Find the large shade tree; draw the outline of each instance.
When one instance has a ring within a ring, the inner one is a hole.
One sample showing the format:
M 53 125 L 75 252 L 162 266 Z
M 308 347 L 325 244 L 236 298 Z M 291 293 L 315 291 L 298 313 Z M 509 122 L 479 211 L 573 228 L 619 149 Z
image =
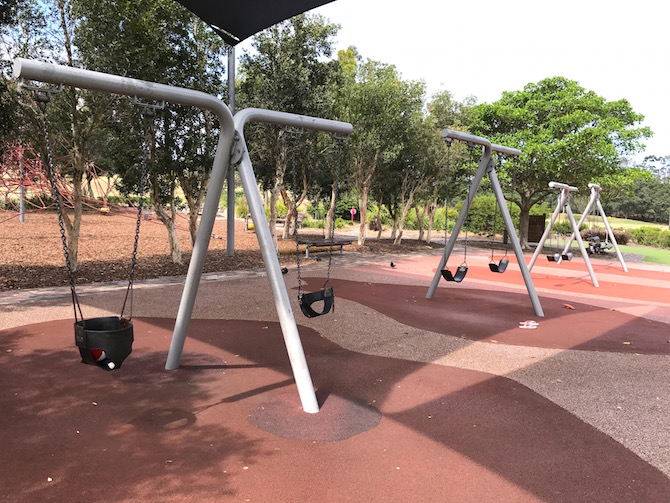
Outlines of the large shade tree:
M 333 117 L 333 105 L 329 99 L 329 88 L 339 73 L 339 62 L 327 59 L 332 55 L 333 39 L 339 28 L 322 17 L 302 14 L 274 26 L 255 36 L 253 40 L 254 53 L 248 53 L 242 56 L 240 66 L 240 102 L 244 105 L 292 113 L 329 118 Z M 276 205 L 281 197 L 288 210 L 285 232 L 287 234 L 296 208 L 306 196 L 310 183 L 309 165 L 303 162 L 310 155 L 302 150 L 310 145 L 317 146 L 317 141 L 306 141 L 308 136 L 300 138 L 302 132 L 269 126 L 251 128 L 247 137 L 251 145 L 250 153 L 261 178 L 271 189 L 269 224 L 276 245 Z M 296 198 L 291 197 L 287 189 L 295 179 L 297 186 L 291 188 Z M 295 171 L 286 176 L 289 167 Z
M 220 96 L 224 88 L 222 63 L 225 49 L 219 37 L 185 9 L 172 0 L 144 0 L 136 2 L 126 2 L 119 0 L 72 0 L 73 10 L 78 19 L 75 40 L 84 65 L 89 69 L 198 90 Z M 182 262 L 181 252 L 176 230 L 178 211 L 175 191 L 179 182 L 189 209 L 189 227 L 192 243 L 196 236 L 198 215 L 207 187 L 215 148 L 218 124 L 210 112 L 174 105 L 158 112 L 155 120 L 141 124 L 139 110 L 134 110 L 128 100 L 111 98 L 97 107 L 97 111 L 108 123 L 108 134 L 99 151 L 97 161 L 113 172 L 122 174 L 125 192 L 137 191 L 140 186 L 142 140 L 146 137 L 149 156 L 148 190 L 156 215 L 166 227 L 173 261 Z
M 401 153 L 409 117 L 422 105 L 423 85 L 413 82 L 404 81 L 394 66 L 370 60 L 359 66 L 356 81 L 351 90 L 349 105 L 346 111 L 345 119 L 353 124 L 354 130 L 349 141 L 349 149 L 352 159 L 355 184 L 359 202 L 360 223 L 358 241 L 361 245 L 365 243 L 367 219 L 367 207 L 370 193 L 380 169 L 391 166 Z
M 641 140 L 652 135 L 649 128 L 638 126 L 644 117 L 634 112 L 628 100 L 608 101 L 594 92 L 586 90 L 576 82 L 562 77 L 554 77 L 526 85 L 522 91 L 505 92 L 500 100 L 491 104 L 480 104 L 473 109 L 473 119 L 470 129 L 475 134 L 489 138 L 492 142 L 521 149 L 522 153 L 518 162 L 506 162 L 501 171 L 502 177 L 507 179 L 510 185 L 505 197 L 520 207 L 520 240 L 522 245 L 526 247 L 530 207 L 546 198 L 549 192 L 548 183 L 553 180 L 581 187 L 599 176 L 620 169 L 621 159 L 642 149 Z

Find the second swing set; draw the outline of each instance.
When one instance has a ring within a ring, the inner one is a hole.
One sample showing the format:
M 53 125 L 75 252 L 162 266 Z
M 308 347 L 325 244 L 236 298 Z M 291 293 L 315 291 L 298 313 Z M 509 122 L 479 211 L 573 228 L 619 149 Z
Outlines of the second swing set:
M 467 255 L 467 239 L 465 243 L 465 254 L 463 262 L 453 274 L 446 265 L 455 244 L 458 236 L 466 221 L 470 207 L 484 175 L 488 174 L 493 192 L 509 238 L 511 243 L 534 310 L 537 316 L 544 316 L 539 299 L 523 257 L 523 253 L 510 216 L 495 169 L 492 159 L 492 152 L 508 156 L 518 156 L 521 152 L 516 149 L 493 144 L 485 138 L 448 129 L 444 129 L 441 135 L 449 147 L 453 140 L 465 142 L 474 146 L 478 145 L 482 146 L 482 153 L 475 172 L 470 178 L 466 200 L 460 212 L 451 234 L 448 240 L 445 232 L 445 249 L 426 296 L 427 300 L 433 297 L 441 278 L 456 283 L 463 281 L 468 270 L 466 259 Z M 497 264 L 493 259 L 493 253 L 489 266 L 491 271 L 501 273 L 507 269 L 509 262 L 506 252 L 504 257 Z

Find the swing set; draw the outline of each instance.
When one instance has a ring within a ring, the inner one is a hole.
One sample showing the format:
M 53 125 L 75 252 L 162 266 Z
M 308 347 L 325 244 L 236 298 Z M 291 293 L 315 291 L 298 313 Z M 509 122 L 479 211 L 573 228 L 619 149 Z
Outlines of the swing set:
M 449 153 L 453 140 L 460 141 L 472 146 L 471 153 L 471 165 L 472 165 L 474 146 L 479 144 L 482 148 L 482 154 L 480 158 L 474 175 L 470 174 L 466 199 L 460 212 L 448 241 L 445 221 L 445 248 L 426 296 L 427 300 L 433 297 L 441 277 L 448 282 L 462 283 L 468 271 L 467 260 L 467 225 L 464 252 L 464 260 L 453 274 L 446 265 L 458 236 L 466 221 L 470 207 L 484 176 L 488 174 L 497 204 L 496 212 L 499 210 L 516 256 L 519 267 L 527 289 L 530 300 L 536 315 L 543 318 L 544 314 L 528 268 L 525 263 L 523 254 L 495 169 L 495 164 L 492 159 L 492 152 L 504 155 L 518 156 L 522 153 L 517 149 L 493 144 L 485 138 L 444 128 L 441 134 L 447 145 L 448 151 L 448 170 L 450 160 Z M 493 273 L 504 273 L 508 267 L 507 248 L 503 257 L 497 264 L 493 257 L 493 242 L 489 268 Z
M 323 131 L 339 135 L 350 135 L 353 129 L 350 123 L 261 109 L 249 108 L 239 111 L 233 116 L 228 106 L 215 96 L 194 90 L 36 61 L 18 58 L 14 62 L 14 76 L 20 80 L 71 86 L 154 101 L 161 101 L 202 108 L 213 112 L 220 123 L 218 143 L 199 227 L 192 253 L 165 366 L 166 370 L 178 369 L 200 281 L 224 183 L 230 169 L 238 169 L 253 221 L 257 224 L 255 230 L 271 289 L 288 356 L 303 410 L 308 413 L 318 413 L 319 407 L 295 320 L 268 224 L 244 136 L 244 126 L 249 122 L 258 122 Z M 123 318 L 116 318 L 120 329 L 127 328 Z M 132 342 L 132 332 L 125 337 Z M 85 329 L 94 329 L 89 322 Z
M 551 262 L 555 262 L 559 264 L 564 260 L 572 260 L 572 253 L 568 251 L 573 240 L 576 239 L 580 250 L 594 287 L 600 287 L 594 272 L 579 230 L 579 226 L 575 220 L 574 215 L 570 206 L 570 197 L 571 193 L 576 192 L 579 188 L 562 183 L 552 181 L 548 184 L 551 189 L 556 189 L 560 190 L 557 205 L 550 219 L 550 221 L 541 238 L 528 265 L 528 269 L 531 271 L 543 248 L 546 241 L 549 236 L 559 214 L 564 211 L 567 215 L 573 231 L 571 238 L 561 253 L 550 254 L 546 258 Z M 582 216 L 581 224 L 588 213 L 586 210 Z
M 603 222 L 606 232 L 606 239 L 605 243 L 601 243 L 599 236 L 594 236 L 589 239 L 589 246 L 588 251 L 594 253 L 600 253 L 606 249 L 614 248 L 618 259 L 624 272 L 629 272 L 619 248 L 615 237 L 600 201 L 601 186 L 591 182 L 588 186 L 591 191 L 590 199 L 577 225 L 578 230 L 587 217 L 593 212 L 597 211 Z M 562 253 L 563 258 L 566 255 L 567 251 L 571 246 L 576 237 L 574 230 Z

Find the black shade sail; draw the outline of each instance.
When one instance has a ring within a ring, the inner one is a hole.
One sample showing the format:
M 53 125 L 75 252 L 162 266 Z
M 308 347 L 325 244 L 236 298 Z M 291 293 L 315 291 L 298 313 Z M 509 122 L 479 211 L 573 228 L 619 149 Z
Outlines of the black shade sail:
M 239 0 L 235 1 L 199 0 L 176 0 L 214 29 L 228 44 L 235 46 L 247 38 L 275 24 L 294 16 L 325 4 L 329 3 L 334 0 Z

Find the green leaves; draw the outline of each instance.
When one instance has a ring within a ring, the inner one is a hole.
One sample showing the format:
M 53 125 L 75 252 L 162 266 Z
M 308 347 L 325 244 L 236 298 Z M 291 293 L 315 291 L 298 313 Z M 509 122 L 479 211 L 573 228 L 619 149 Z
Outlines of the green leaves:
M 553 180 L 581 187 L 600 175 L 617 170 L 622 157 L 640 150 L 640 140 L 650 136 L 650 129 L 637 126 L 644 117 L 633 112 L 627 100 L 609 102 L 592 91 L 587 91 L 576 82 L 562 77 L 554 77 L 526 85 L 522 91 L 506 92 L 498 102 L 491 104 L 482 104 L 475 107 L 472 132 L 488 138 L 499 144 L 520 148 L 522 153 L 519 163 L 506 164 L 506 177 L 512 180 L 513 189 L 518 195 L 522 212 L 526 212 L 548 192 L 547 183 Z

